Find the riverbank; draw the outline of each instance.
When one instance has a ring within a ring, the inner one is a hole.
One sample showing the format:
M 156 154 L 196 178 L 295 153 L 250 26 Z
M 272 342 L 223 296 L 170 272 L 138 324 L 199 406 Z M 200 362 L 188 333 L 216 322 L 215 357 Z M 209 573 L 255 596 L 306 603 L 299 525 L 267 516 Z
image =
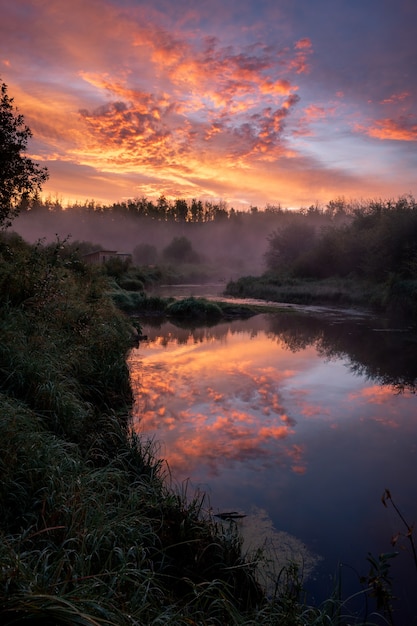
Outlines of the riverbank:
M 245 555 L 234 524 L 225 526 L 213 520 L 203 494 L 188 494 L 185 485 L 176 487 L 163 460 L 158 457 L 156 444 L 142 440 L 129 428 L 132 393 L 126 359 L 133 340 L 132 320 L 117 308 L 108 294 L 108 278 L 94 268 L 88 268 L 60 242 L 49 246 L 30 246 L 14 234 L 0 237 L 1 340 L 0 449 L 0 615 L 3 624 L 33 623 L 78 625 L 197 624 L 281 624 L 285 626 L 314 623 L 323 615 L 334 615 L 333 624 L 342 624 L 333 611 L 334 599 L 318 610 L 302 603 L 302 575 L 292 567 L 282 572 L 273 598 L 266 598 L 256 579 L 256 567 L 261 555 Z
M 385 283 L 376 283 L 345 278 L 332 278 L 319 280 L 290 278 L 267 273 L 260 276 L 246 276 L 230 282 L 225 287 L 225 295 L 240 298 L 251 298 L 280 303 L 285 302 L 299 305 L 342 306 L 361 309 L 401 319 L 408 323 L 415 319 L 417 312 L 417 281 L 405 280 L 392 280 Z

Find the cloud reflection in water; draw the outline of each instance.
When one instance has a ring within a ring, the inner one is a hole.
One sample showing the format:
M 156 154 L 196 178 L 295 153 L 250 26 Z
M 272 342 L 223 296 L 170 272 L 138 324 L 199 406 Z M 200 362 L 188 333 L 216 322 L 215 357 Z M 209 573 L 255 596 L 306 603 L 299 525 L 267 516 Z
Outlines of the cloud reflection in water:
M 135 409 L 139 431 L 154 435 L 165 444 L 165 456 L 175 474 L 193 474 L 204 465 L 208 475 L 217 475 L 227 467 L 251 463 L 258 470 L 277 464 L 289 466 L 297 473 L 304 472 L 303 447 L 292 442 L 296 421 L 294 414 L 285 405 L 281 392 L 282 385 L 300 369 L 300 357 L 275 344 L 271 354 L 271 340 L 259 333 L 251 338 L 246 334 L 227 333 L 221 342 L 195 341 L 191 334 L 187 342 L 166 341 L 151 341 L 132 353 L 131 362 L 132 379 L 138 390 Z

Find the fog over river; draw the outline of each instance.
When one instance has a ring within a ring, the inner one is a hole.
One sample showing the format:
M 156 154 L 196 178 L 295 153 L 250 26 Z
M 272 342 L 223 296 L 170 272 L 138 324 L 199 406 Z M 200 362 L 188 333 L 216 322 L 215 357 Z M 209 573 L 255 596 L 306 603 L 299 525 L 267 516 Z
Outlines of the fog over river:
M 304 570 L 309 600 L 319 603 L 333 591 L 335 574 L 342 574 L 342 590 L 345 596 L 360 590 L 359 576 L 369 573 L 368 552 L 376 555 L 397 550 L 400 554 L 391 560 L 395 594 L 402 599 L 393 603 L 398 613 L 396 624 L 415 624 L 417 578 L 407 538 L 401 535 L 394 549 L 390 538 L 406 529 L 390 503 L 385 508 L 380 499 L 387 487 L 409 523 L 417 519 L 416 458 L 417 445 L 416 336 L 369 316 L 326 309 L 304 310 L 261 314 L 244 321 L 224 322 L 212 327 L 181 327 L 170 322 L 141 324 L 147 339 L 131 352 L 129 361 L 136 398 L 133 421 L 138 432 L 158 442 L 158 454 L 168 462 L 173 482 L 186 485 L 191 497 L 197 487 L 208 493 L 207 505 L 213 512 L 236 511 L 247 515 L 238 523 L 245 537 L 245 549 L 265 543 L 273 560 L 270 567 L 276 574 L 288 558 L 297 561 Z M 364 598 L 349 604 L 347 610 L 364 611 Z

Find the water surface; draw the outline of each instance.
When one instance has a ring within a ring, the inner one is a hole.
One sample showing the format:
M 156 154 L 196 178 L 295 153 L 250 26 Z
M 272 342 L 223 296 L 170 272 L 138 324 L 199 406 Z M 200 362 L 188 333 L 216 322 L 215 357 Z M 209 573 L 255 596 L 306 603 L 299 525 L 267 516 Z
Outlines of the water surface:
M 305 314 L 287 313 L 258 315 L 248 320 L 223 323 L 210 328 L 181 328 L 169 322 L 158 325 L 142 325 L 147 340 L 131 353 L 130 364 L 136 395 L 135 424 L 138 431 L 161 442 L 160 455 L 166 459 L 176 482 L 189 480 L 192 489 L 199 486 L 208 493 L 213 512 L 240 511 L 248 514 L 247 527 L 258 523 L 258 530 L 267 527 L 304 560 L 309 594 L 319 602 L 332 590 L 334 574 L 342 568 L 345 594 L 359 590 L 359 575 L 368 572 L 367 553 L 392 552 L 391 537 L 404 527 L 395 512 L 381 504 L 381 496 L 387 487 L 410 522 L 417 519 L 416 479 L 417 415 L 415 341 L 411 335 L 362 315 L 347 316 L 336 311 Z M 402 607 L 408 606 L 407 625 L 414 613 L 416 578 L 406 538 L 400 538 L 397 547 L 402 553 L 392 561 Z

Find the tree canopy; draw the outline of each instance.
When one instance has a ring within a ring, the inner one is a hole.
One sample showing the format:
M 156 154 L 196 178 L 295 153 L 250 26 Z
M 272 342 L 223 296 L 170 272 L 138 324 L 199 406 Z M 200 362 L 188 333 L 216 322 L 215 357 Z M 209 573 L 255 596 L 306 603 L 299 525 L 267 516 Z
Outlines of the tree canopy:
M 19 114 L 14 105 L 14 99 L 8 96 L 6 84 L 1 83 L 0 100 L 0 227 L 8 227 L 24 202 L 36 195 L 41 190 L 42 184 L 48 179 L 48 171 L 23 154 L 27 149 L 28 140 L 32 137 L 32 132 L 25 123 L 23 115 Z

